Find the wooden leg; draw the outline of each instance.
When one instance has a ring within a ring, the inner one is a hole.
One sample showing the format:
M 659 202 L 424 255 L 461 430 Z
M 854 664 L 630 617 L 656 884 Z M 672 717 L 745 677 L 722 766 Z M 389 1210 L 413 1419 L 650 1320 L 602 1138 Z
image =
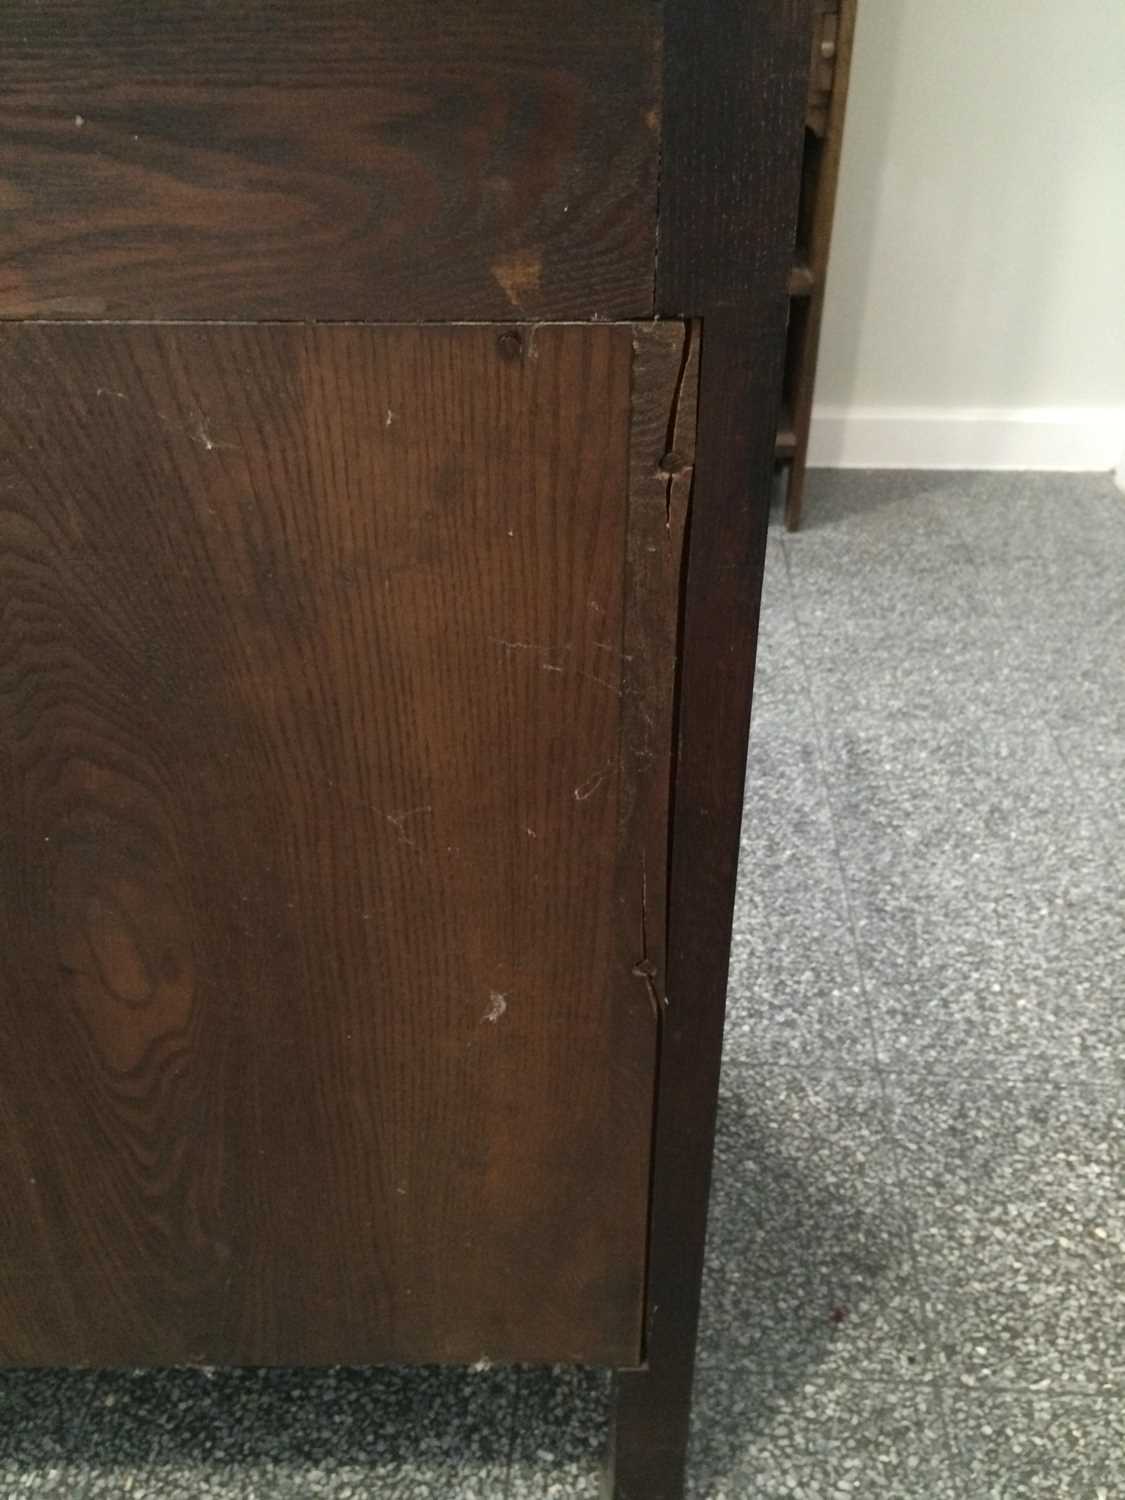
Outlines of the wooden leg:
M 661 1011 L 644 1369 L 617 1375 L 607 1500 L 683 1500 L 684 1484 L 753 676 L 781 381 L 791 249 L 796 237 L 797 199 L 809 52 L 807 0 L 668 0 L 665 57 L 665 181 L 709 184 L 701 165 L 714 153 L 731 196 L 718 216 L 709 197 L 666 194 L 662 205 L 663 247 L 668 253 L 659 290 L 664 308 L 686 308 L 702 316 L 700 401 L 678 672 L 677 743 L 668 872 L 667 960 L 656 968 Z M 759 244 L 763 225 L 772 225 L 768 248 L 757 254 L 745 286 L 745 245 L 736 231 L 739 213 Z M 695 119 L 690 153 L 676 130 Z M 729 156 L 729 142 L 738 142 L 739 162 Z
M 690 1421 L 694 1349 L 687 1349 L 680 1359 L 665 1362 L 660 1368 L 618 1374 L 615 1378 L 609 1456 L 603 1492 L 604 1500 L 681 1500 L 685 1492 L 686 1463 Z
M 669 874 L 667 964 L 660 1026 L 645 1368 L 618 1375 L 607 1493 L 611 1500 L 682 1500 L 713 1147 L 755 649 L 767 526 L 776 396 L 770 401 L 762 381 L 779 382 L 778 361 L 761 358 L 754 339 L 762 333 L 746 317 L 730 314 L 703 321 L 701 380 L 705 393 L 725 392 L 726 400 L 701 403 L 680 678 L 680 712 L 674 819 Z M 763 317 L 770 350 L 780 349 L 781 319 L 774 307 L 772 321 Z

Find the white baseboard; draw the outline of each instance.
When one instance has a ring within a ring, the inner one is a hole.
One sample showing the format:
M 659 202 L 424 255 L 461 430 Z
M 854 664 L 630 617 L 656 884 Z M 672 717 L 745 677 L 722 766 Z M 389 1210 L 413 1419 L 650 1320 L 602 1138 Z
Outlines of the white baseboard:
M 1111 472 L 1121 458 L 1125 436 L 1125 407 L 995 408 L 843 407 L 815 407 L 810 438 L 809 464 L 816 467 L 863 468 L 999 470 L 1046 470 L 1080 472 Z

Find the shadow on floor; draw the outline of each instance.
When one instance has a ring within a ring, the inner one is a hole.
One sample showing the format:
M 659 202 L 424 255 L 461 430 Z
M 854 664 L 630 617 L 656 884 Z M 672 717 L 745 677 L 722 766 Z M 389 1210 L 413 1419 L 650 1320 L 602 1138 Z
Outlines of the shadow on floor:
M 440 1485 L 445 1494 L 502 1492 L 515 1430 L 514 1494 L 531 1493 L 561 1471 L 587 1476 L 574 1492 L 584 1494 L 604 1445 L 608 1414 L 606 1377 L 598 1371 L 525 1372 L 398 1368 L 382 1370 L 8 1372 L 0 1376 L 0 1470 L 26 1476 L 21 1492 L 36 1494 L 34 1475 L 61 1463 L 89 1475 L 146 1473 L 157 1486 L 167 1470 L 206 1474 L 209 1485 L 242 1475 L 288 1496 L 291 1486 L 326 1481 L 325 1495 L 336 1494 L 332 1474 L 383 1486 Z M 693 1462 L 696 1493 L 738 1469 L 747 1449 L 766 1438 L 775 1413 L 832 1353 L 894 1266 L 896 1243 L 855 1192 L 854 1167 L 844 1162 L 836 1179 L 821 1151 L 807 1153 L 803 1129 L 788 1130 L 785 1103 L 745 1090 L 722 1098 L 706 1283 L 697 1428 L 706 1430 Z
M 858 1180 L 855 1158 L 841 1151 L 838 1175 L 833 1175 L 830 1146 L 807 1152 L 805 1131 L 779 1129 L 774 1102 L 727 1091 L 721 1101 L 696 1399 L 693 1477 L 698 1494 L 742 1468 L 749 1449 L 767 1444 L 774 1418 L 838 1351 L 842 1339 L 861 1361 L 881 1335 L 865 1326 L 870 1314 L 886 1301 L 885 1282 L 909 1280 L 909 1247 L 900 1226 L 886 1220 L 876 1194 Z

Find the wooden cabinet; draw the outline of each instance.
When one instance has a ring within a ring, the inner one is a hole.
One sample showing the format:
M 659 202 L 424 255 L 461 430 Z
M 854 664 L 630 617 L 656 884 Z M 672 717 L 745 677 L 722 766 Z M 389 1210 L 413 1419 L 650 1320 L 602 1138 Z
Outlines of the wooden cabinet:
M 12 0 L 0 18 L 0 1363 L 81 1364 L 570 1361 L 620 1370 L 613 1482 L 618 1499 L 676 1497 L 682 1476 L 765 519 L 808 66 L 807 0 L 538 5 L 525 0 L 426 3 Z

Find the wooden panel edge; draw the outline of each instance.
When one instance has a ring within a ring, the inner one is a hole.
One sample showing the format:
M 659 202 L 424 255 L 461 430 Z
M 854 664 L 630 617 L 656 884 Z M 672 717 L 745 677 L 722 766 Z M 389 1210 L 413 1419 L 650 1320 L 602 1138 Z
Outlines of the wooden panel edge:
M 669 866 L 667 999 L 658 1069 L 645 1366 L 616 1376 L 612 1433 L 604 1492 L 614 1500 L 679 1500 L 683 1493 L 717 1103 L 755 656 L 787 311 L 787 288 L 795 238 L 808 50 L 808 0 L 718 0 L 702 9 L 688 0 L 669 0 L 666 37 L 665 134 L 658 294 L 662 314 L 701 317 L 698 445 L 687 530 Z
M 607 681 L 612 673 L 622 700 L 620 754 L 626 798 L 619 811 L 617 898 L 620 966 L 636 987 L 651 1027 L 651 1117 L 655 1116 L 656 1080 L 666 989 L 667 881 L 679 615 L 687 509 L 694 458 L 698 378 L 698 339 L 691 327 L 679 322 L 631 324 L 632 370 L 624 595 L 626 608 L 617 663 L 607 654 Z M 638 1339 L 630 1365 L 642 1362 L 647 1298 L 647 1263 L 651 1224 L 647 1212 L 640 1251 L 644 1269 L 637 1312 Z M 636 1010 L 631 1006 L 614 1024 L 636 1025 Z M 654 1129 L 650 1129 L 647 1166 L 651 1181 Z

